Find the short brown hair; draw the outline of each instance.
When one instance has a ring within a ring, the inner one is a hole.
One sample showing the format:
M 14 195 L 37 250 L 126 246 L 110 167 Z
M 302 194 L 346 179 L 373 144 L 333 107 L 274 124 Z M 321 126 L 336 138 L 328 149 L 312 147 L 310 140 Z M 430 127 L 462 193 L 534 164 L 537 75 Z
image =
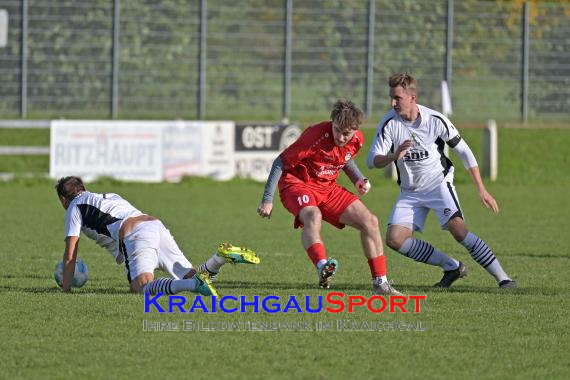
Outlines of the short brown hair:
M 364 120 L 364 113 L 351 101 L 347 99 L 338 99 L 334 105 L 330 116 L 332 121 L 336 123 L 342 129 L 358 129 Z
M 400 86 L 409 93 L 417 94 L 418 87 L 417 80 L 413 77 L 407 73 L 397 73 L 390 77 L 388 82 L 390 87 L 393 88 Z
M 62 197 L 66 199 L 70 199 L 74 197 L 78 194 L 86 190 L 83 182 L 81 178 L 76 176 L 66 176 L 68 177 L 63 177 L 59 179 L 55 187 L 56 190 L 59 197 Z

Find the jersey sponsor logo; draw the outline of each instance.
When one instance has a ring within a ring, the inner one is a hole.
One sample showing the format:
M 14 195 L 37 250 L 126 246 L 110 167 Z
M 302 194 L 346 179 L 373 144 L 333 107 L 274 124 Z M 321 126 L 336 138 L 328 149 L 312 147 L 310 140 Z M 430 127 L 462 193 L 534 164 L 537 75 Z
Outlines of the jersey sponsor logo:
M 339 166 L 321 166 L 319 172 L 316 174 L 319 176 L 330 176 L 337 175 L 339 171 L 343 166 L 343 165 Z
M 349 151 L 345 156 L 345 161 L 349 161 L 350 160 L 352 155 L 351 154 Z
M 429 158 L 429 152 L 424 150 L 425 151 L 421 151 L 415 150 L 416 151 L 411 151 L 407 153 L 404 157 L 404 161 L 421 161 L 426 159 Z

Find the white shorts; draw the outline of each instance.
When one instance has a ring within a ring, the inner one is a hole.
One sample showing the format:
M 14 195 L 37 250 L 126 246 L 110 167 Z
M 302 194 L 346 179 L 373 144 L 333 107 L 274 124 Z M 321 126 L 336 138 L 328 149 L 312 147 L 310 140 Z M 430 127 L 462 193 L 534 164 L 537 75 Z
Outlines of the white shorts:
M 153 273 L 158 268 L 170 274 L 170 276 L 176 279 L 181 279 L 188 273 L 192 266 L 189 260 L 185 257 L 167 228 L 163 224 L 160 220 L 156 220 L 139 223 L 133 230 L 133 231 L 120 242 L 120 248 L 125 257 L 125 266 L 129 283 L 143 273 Z
M 426 193 L 405 192 L 401 192 L 392 210 L 388 223 L 390 225 L 400 225 L 416 231 L 423 232 L 425 221 L 430 209 L 433 209 L 437 216 L 442 229 L 446 229 L 450 219 L 457 216 L 463 218 L 463 214 L 461 210 L 457 194 L 452 182 L 444 181 L 440 186 Z

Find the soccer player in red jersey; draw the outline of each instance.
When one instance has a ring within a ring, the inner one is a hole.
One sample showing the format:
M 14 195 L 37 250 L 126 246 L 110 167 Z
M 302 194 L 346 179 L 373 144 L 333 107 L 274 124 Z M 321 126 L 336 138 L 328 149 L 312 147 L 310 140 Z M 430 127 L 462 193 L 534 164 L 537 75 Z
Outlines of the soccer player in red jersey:
M 326 251 L 320 232 L 322 219 L 340 229 L 348 225 L 360 231 L 362 244 L 372 275 L 374 294 L 401 295 L 389 283 L 386 276 L 386 265 L 378 218 L 370 212 L 357 196 L 338 184 L 336 180 L 341 169 L 345 172 L 354 184 L 360 195 L 364 195 L 371 189 L 368 179 L 364 177 L 353 160 L 363 144 L 363 134 L 359 129 L 364 119 L 364 114 L 352 101 L 340 99 L 334 104 L 331 114 L 331 121 L 325 121 L 308 127 L 298 139 L 275 159 L 265 187 L 263 197 L 257 211 L 260 216 L 270 218 L 273 206 L 273 195 L 278 184 L 281 200 L 284 206 L 295 217 L 294 228 L 302 227 L 302 244 L 316 268 L 321 288 L 329 288 L 332 279 L 338 268 L 338 260 L 327 258 Z

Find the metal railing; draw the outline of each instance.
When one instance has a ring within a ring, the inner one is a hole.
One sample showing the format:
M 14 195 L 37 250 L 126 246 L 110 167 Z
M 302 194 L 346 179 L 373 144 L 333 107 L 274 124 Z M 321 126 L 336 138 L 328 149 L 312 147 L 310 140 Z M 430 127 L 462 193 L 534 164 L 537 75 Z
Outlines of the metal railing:
M 363 107 L 371 118 L 378 119 L 388 107 L 386 78 L 393 72 L 408 70 L 420 80 L 420 103 L 440 109 L 440 82 L 445 79 L 450 86 L 455 120 L 479 122 L 492 118 L 498 121 L 570 120 L 570 3 L 545 3 L 472 0 L 406 0 L 395 2 L 384 0 L 336 1 L 251 0 L 246 2 L 194 0 L 145 1 L 141 0 L 93 0 L 86 2 L 67 0 L 1 0 L 0 7 L 9 13 L 8 45 L 0 50 L 0 113 L 3 118 L 161 118 L 254 120 L 289 118 L 301 120 L 325 117 L 332 102 L 339 97 L 351 98 Z

